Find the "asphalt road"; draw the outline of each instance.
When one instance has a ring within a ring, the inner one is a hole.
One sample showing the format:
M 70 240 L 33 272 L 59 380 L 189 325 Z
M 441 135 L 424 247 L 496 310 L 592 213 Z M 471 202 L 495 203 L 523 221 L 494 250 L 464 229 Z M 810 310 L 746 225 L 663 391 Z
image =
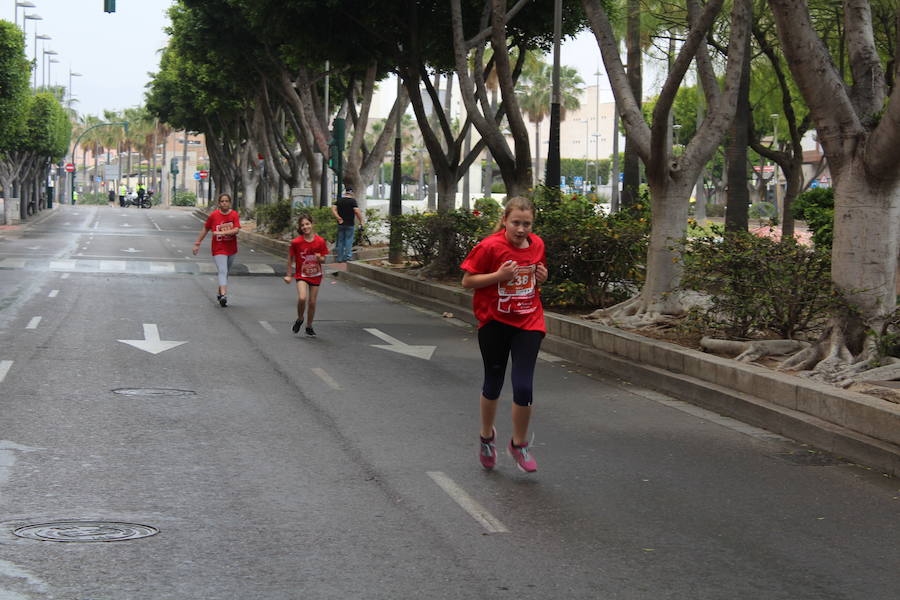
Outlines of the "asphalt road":
M 894 600 L 900 587 L 900 482 L 670 398 L 545 356 L 538 362 L 533 427 L 537 474 L 523 475 L 504 454 L 494 472 L 483 472 L 477 460 L 477 406 L 481 366 L 473 330 L 465 324 L 382 297 L 328 275 L 320 291 L 315 340 L 291 334 L 296 292 L 266 269 L 285 261 L 241 245 L 238 270 L 254 275 L 231 277 L 227 309 L 216 305 L 208 237 L 198 258 L 189 253 L 201 224 L 187 211 L 62 206 L 29 228 L 0 230 L 0 600 L 406 598 Z M 501 439 L 509 437 L 509 390 L 504 390 L 498 425 Z M 138 348 L 155 333 L 169 344 Z

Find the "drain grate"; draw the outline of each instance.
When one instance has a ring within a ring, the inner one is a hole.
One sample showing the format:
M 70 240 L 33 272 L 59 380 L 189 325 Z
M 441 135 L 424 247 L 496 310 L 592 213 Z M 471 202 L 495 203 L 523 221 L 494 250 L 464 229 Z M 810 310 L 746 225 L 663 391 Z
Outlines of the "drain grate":
M 112 390 L 115 394 L 130 396 L 191 396 L 196 395 L 196 391 L 166 388 L 120 388 Z
M 155 535 L 160 532 L 157 528 L 145 525 L 119 522 L 87 521 L 62 521 L 56 522 L 25 526 L 14 530 L 15 535 L 23 538 L 43 541 L 66 542 L 111 542 L 138 539 Z

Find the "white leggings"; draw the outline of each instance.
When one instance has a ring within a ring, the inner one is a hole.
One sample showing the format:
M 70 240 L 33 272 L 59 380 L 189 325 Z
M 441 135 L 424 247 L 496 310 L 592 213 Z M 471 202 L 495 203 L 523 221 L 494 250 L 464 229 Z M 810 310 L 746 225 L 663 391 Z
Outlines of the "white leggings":
M 218 254 L 212 256 L 216 265 L 218 273 L 218 286 L 227 286 L 228 273 L 234 261 L 235 255 L 228 255 Z

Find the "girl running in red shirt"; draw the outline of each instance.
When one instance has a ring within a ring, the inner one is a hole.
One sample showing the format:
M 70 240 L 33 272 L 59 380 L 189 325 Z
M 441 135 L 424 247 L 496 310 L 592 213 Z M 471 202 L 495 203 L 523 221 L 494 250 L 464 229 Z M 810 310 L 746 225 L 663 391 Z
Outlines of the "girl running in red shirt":
M 292 278 L 296 280 L 298 297 L 297 310 L 298 317 L 291 328 L 294 333 L 298 333 L 303 324 L 305 310 L 307 318 L 305 332 L 308 337 L 316 337 L 315 331 L 312 326 L 315 314 L 317 295 L 323 276 L 323 270 L 322 265 L 328 252 L 327 245 L 323 238 L 313 233 L 313 222 L 311 216 L 307 214 L 301 214 L 298 218 L 298 230 L 301 235 L 292 240 L 287 260 L 287 270 L 284 279 L 285 283 L 290 283 Z
M 231 210 L 232 200 L 230 195 L 223 193 L 218 196 L 218 209 L 212 212 L 207 219 L 201 232 L 193 247 L 193 254 L 197 255 L 203 240 L 209 231 L 213 231 L 211 246 L 213 258 L 217 268 L 218 276 L 218 282 L 217 299 L 222 307 L 227 306 L 227 293 L 228 273 L 237 253 L 237 236 L 241 227 L 237 211 Z
M 488 471 L 496 465 L 496 430 L 494 426 L 497 404 L 504 380 L 508 359 L 512 358 L 511 382 L 513 387 L 512 436 L 506 450 L 524 472 L 536 472 L 537 466 L 531 454 L 527 437 L 531 414 L 534 369 L 541 342 L 546 332 L 538 286 L 546 280 L 548 275 L 543 241 L 532 232 L 535 213 L 533 204 L 527 198 L 516 197 L 509 199 L 495 233 L 484 239 L 475 246 L 461 265 L 465 273 L 462 279 L 462 287 L 474 290 L 473 303 L 474 313 L 479 322 L 478 339 L 484 365 L 484 379 L 480 401 L 481 428 L 480 437 L 480 462 Z

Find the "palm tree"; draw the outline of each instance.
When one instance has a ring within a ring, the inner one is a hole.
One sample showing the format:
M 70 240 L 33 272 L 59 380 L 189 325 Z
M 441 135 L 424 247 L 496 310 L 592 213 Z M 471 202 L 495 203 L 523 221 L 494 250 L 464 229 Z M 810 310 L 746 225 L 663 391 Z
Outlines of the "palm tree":
M 541 146 L 540 141 L 540 124 L 550 113 L 552 94 L 552 68 L 549 64 L 539 61 L 525 63 L 522 76 L 523 83 L 519 92 L 519 100 L 522 110 L 531 122 L 535 124 L 535 161 L 533 176 L 534 184 L 537 184 L 540 167 Z M 580 96 L 583 91 L 584 82 L 575 68 L 563 66 L 560 70 L 560 92 L 561 96 L 560 121 L 565 120 L 566 111 L 580 109 Z

